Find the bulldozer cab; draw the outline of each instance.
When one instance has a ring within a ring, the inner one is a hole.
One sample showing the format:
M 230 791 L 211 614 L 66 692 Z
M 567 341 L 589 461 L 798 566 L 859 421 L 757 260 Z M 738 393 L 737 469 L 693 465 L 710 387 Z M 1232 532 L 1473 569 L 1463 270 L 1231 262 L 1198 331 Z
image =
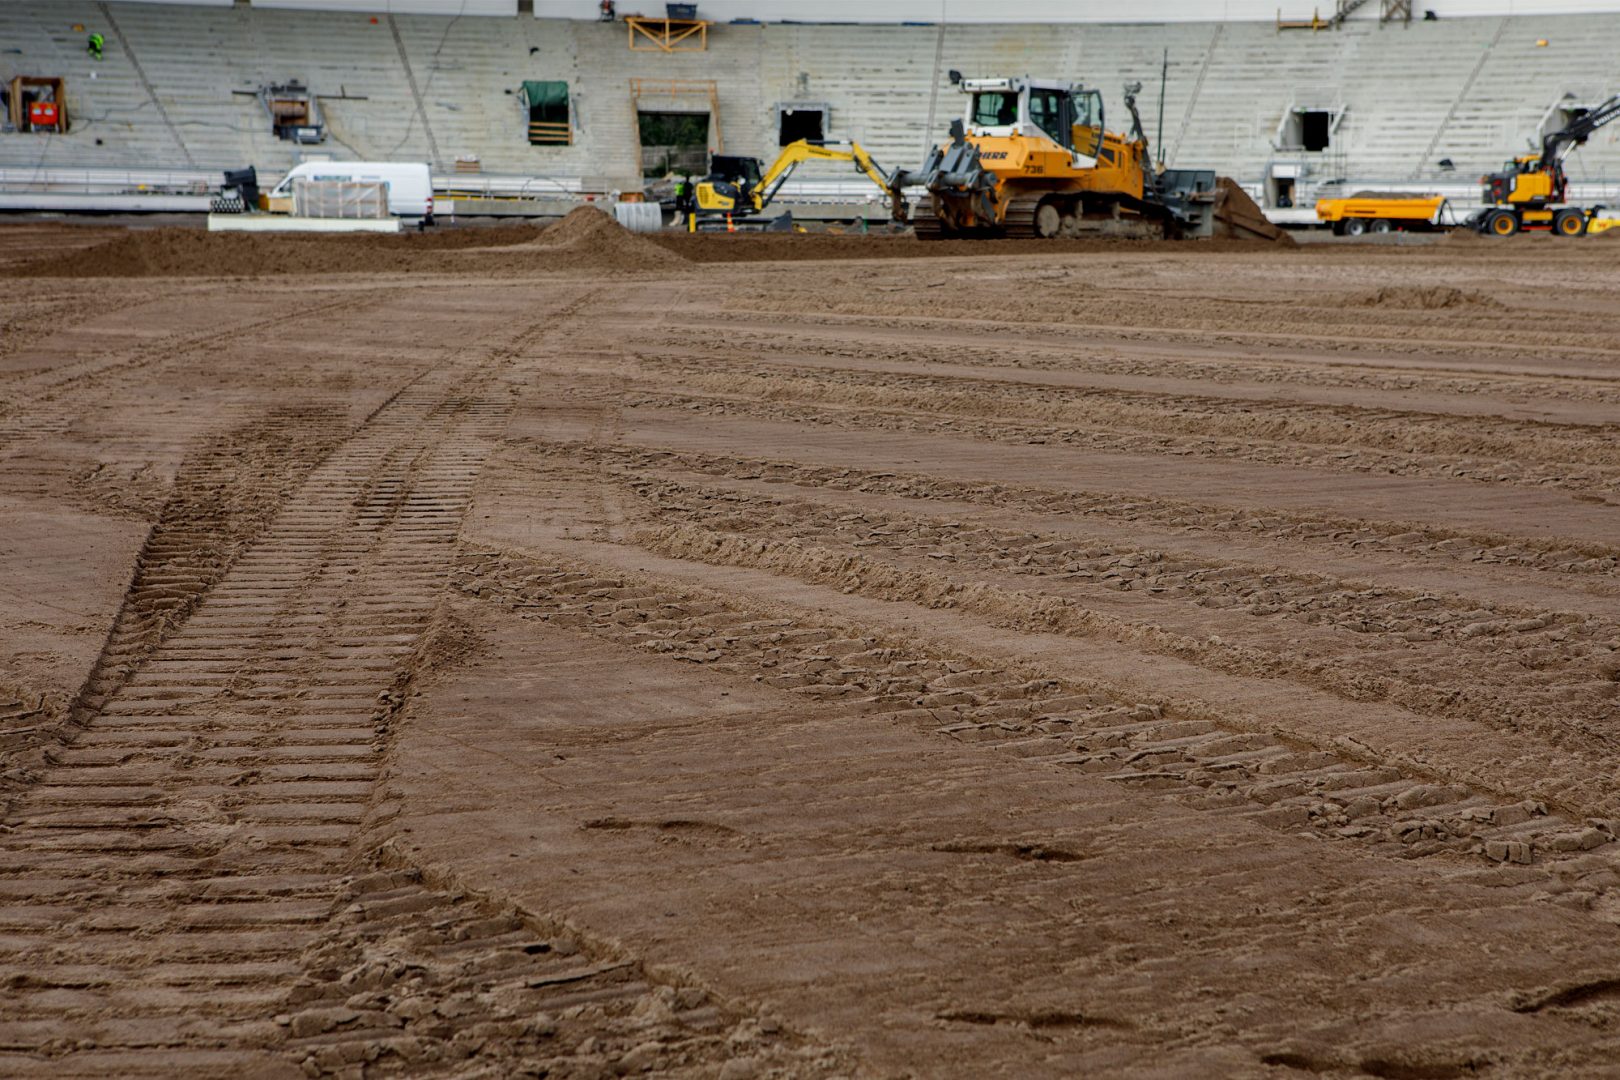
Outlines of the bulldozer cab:
M 987 137 L 1043 137 L 1083 158 L 1096 159 L 1103 141 L 1103 107 L 1100 93 L 1075 84 L 1006 78 L 962 81 L 961 88 L 970 96 L 966 120 L 968 134 Z
M 1070 95 L 1072 118 L 1070 148 L 1081 155 L 1094 158 L 1099 157 L 1104 137 L 1103 105 L 1100 92 L 1076 88 Z

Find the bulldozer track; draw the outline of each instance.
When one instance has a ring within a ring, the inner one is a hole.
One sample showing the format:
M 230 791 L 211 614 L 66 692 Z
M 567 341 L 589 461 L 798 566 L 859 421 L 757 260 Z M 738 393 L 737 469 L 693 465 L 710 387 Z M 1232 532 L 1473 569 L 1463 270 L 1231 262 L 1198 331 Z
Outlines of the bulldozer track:
M 1536 541 L 1503 533 L 1471 532 L 1467 534 L 1397 522 L 1362 519 L 1350 520 L 1274 509 L 1255 514 L 1181 501 L 1039 488 L 950 478 L 930 473 L 904 473 L 812 465 L 774 459 L 755 459 L 666 450 L 559 445 L 539 448 L 542 452 L 599 457 L 628 470 L 649 471 L 673 467 L 728 478 L 900 496 L 921 502 L 948 501 L 1004 508 L 1057 517 L 1081 517 L 1199 532 L 1250 534 L 1312 551 L 1387 552 L 1425 562 L 1506 568 L 1620 583 L 1620 546 L 1598 545 L 1563 546 L 1554 541 Z
M 970 365 L 977 368 L 1179 378 L 1217 385 L 1248 382 L 1313 388 L 1353 388 L 1403 394 L 1416 390 L 1461 396 L 1504 391 L 1544 400 L 1620 404 L 1620 386 L 1582 378 L 1546 379 L 1511 372 L 1447 375 L 1401 370 L 1398 374 L 1369 363 L 1301 366 L 1290 361 L 1220 355 L 1195 360 L 1168 350 L 1135 356 L 1067 341 L 1021 340 L 1019 354 L 1011 355 L 1004 349 L 977 347 L 965 342 L 933 343 L 921 334 L 903 343 L 843 338 L 853 329 L 839 320 L 773 318 L 774 327 L 768 330 L 743 313 L 713 313 L 713 321 L 729 323 L 729 342 L 787 358 L 802 356 L 863 360 L 901 360 L 918 365 Z M 701 352 L 711 340 L 709 330 L 686 332 L 673 328 L 648 343 L 668 353 L 676 350 Z
M 917 239 L 926 241 L 942 239 L 946 235 L 942 221 L 931 208 L 925 209 L 919 205 L 911 214 L 910 222 Z
M 1208 716 L 1185 716 L 1154 702 L 1131 701 L 1096 683 L 1077 683 L 1027 665 L 1015 668 L 787 610 L 764 615 L 743 604 L 643 575 L 632 577 L 571 561 L 539 559 L 512 552 L 468 552 L 460 560 L 455 582 L 462 591 L 503 606 L 515 614 L 771 686 L 825 709 L 859 714 L 874 723 L 904 724 L 1020 758 L 1031 768 L 1073 769 L 1214 814 L 1239 816 L 1264 826 L 1403 859 L 1435 858 L 1449 865 L 1445 875 L 1466 875 L 1492 863 L 1537 868 L 1519 882 L 1526 888 L 1573 874 L 1583 882 L 1571 904 L 1601 913 L 1614 912 L 1616 898 L 1609 887 L 1620 853 L 1609 825 L 1573 819 L 1533 799 L 1505 798 L 1382 759 L 1348 739 L 1343 747 L 1310 745 Z
M 1035 222 L 1036 214 L 1044 195 L 1025 195 L 1012 197 L 1008 202 L 1001 225 L 1001 234 L 1012 239 L 1040 239 Z
M 243 547 L 261 532 L 272 515 L 321 459 L 352 429 L 342 410 L 317 408 L 272 410 L 267 417 L 202 444 L 182 463 L 169 496 L 136 557 L 132 580 L 103 646 L 86 680 L 57 724 L 37 726 L 27 740 L 15 740 L 0 750 L 0 809 L 8 795 L 24 787 L 43 764 L 42 749 L 99 714 L 105 704 L 175 628 L 182 624 L 208 589 L 226 573 Z
M 1557 423 L 1438 413 L 1410 409 L 1288 401 L 1245 401 L 1239 413 L 1226 398 L 1108 388 L 1073 388 L 1043 384 L 1035 377 L 1018 381 L 882 371 L 853 371 L 780 363 L 698 360 L 666 354 L 641 358 L 647 370 L 680 373 L 679 385 L 730 388 L 733 384 L 714 375 L 717 368 L 737 374 L 736 389 L 742 393 L 769 382 L 777 398 L 884 406 L 910 400 L 917 411 L 969 415 L 998 413 L 1151 433 L 1274 441 L 1295 445 L 1432 455 L 1462 461 L 1484 459 L 1500 470 L 1510 462 L 1547 463 L 1565 469 L 1620 467 L 1620 425 Z
M 10 988 L 7 1014 L 0 1024 L 0 1070 L 8 1075 L 217 1074 L 230 1062 L 314 1057 L 322 1068 L 353 1064 L 310 1043 L 301 1025 L 291 1045 L 272 1017 L 282 1010 L 299 955 L 327 934 L 379 770 L 398 675 L 430 621 L 475 477 L 511 409 L 498 372 L 546 329 L 554 315 L 434 371 L 404 390 L 313 469 L 250 543 L 217 515 L 191 522 L 188 505 L 154 529 L 113 637 L 79 704 L 84 731 L 67 746 L 47 749 L 31 785 L 13 803 L 0 836 L 0 884 L 9 902 L 0 914 L 0 979 Z M 425 891 L 418 905 L 453 910 L 457 902 Z M 194 484 L 216 490 L 223 481 L 205 471 Z M 272 424 L 267 442 L 286 439 Z
M 682 385 L 711 393 L 648 394 L 631 398 L 629 407 L 682 410 L 786 420 L 852 431 L 946 432 L 1000 443 L 1074 446 L 1113 452 L 1165 454 L 1188 457 L 1237 459 L 1274 465 L 1304 465 L 1334 471 L 1467 480 L 1484 484 L 1508 484 L 1536 488 L 1554 486 L 1575 491 L 1620 492 L 1620 467 L 1516 459 L 1480 460 L 1465 456 L 1424 453 L 1392 453 L 1371 447 L 1336 447 L 1273 441 L 1262 435 L 1247 439 L 1115 430 L 1105 426 L 1055 425 L 965 416 L 950 408 L 930 412 L 928 399 L 888 390 L 866 394 L 830 388 L 811 380 L 797 385 L 782 379 L 698 375 L 682 379 Z
M 93 353 L 81 360 L 55 367 L 12 381 L 7 387 L 7 406 L 0 410 L 0 438 L 13 447 L 22 441 L 64 432 L 80 416 L 77 403 L 64 396 L 67 392 L 105 385 L 108 379 L 128 379 L 157 366 L 194 358 L 225 346 L 238 339 L 285 326 L 287 315 L 252 316 L 222 328 L 166 335 L 156 341 L 125 350 Z M 331 316 L 365 309 L 382 301 L 387 294 L 381 290 L 349 292 L 310 304 L 300 310 L 301 317 Z
M 1607 642 L 1620 638 L 1620 620 L 1499 606 L 1462 595 L 1446 597 L 1258 566 L 1208 561 L 1173 552 L 1090 543 L 1069 536 L 964 526 L 955 520 L 880 513 L 649 479 L 643 474 L 620 477 L 643 498 L 646 520 L 665 525 L 671 538 L 696 528 L 718 544 L 745 538 L 787 561 L 802 556 L 849 563 L 847 588 L 859 591 L 904 572 L 933 606 L 971 606 L 975 601 L 944 584 L 936 568 L 948 564 L 952 574 L 997 574 L 977 585 L 990 594 L 979 604 L 1009 620 L 1021 597 L 1043 626 L 1080 635 L 1095 635 L 1233 673 L 1283 678 L 1338 694 L 1349 701 L 1387 700 L 1416 713 L 1488 722 L 1499 730 L 1540 731 L 1550 747 L 1581 739 L 1599 756 L 1613 747 L 1605 728 L 1613 707 Z M 1224 634 L 1242 634 L 1244 622 L 1292 622 L 1284 648 L 1207 640 L 1199 630 L 1176 630 L 1175 609 L 1188 605 L 1230 614 Z M 1588 787 L 1580 797 L 1593 814 L 1620 813 L 1606 789 Z M 1554 780 L 1543 796 L 1575 798 Z M 1140 600 L 1123 607 L 1108 598 L 1126 593 Z M 1319 664 L 1323 655 L 1337 658 L 1331 671 Z M 1549 757 L 1546 772 L 1556 776 L 1559 761 Z M 1072 605 L 1063 617 L 1055 605 Z

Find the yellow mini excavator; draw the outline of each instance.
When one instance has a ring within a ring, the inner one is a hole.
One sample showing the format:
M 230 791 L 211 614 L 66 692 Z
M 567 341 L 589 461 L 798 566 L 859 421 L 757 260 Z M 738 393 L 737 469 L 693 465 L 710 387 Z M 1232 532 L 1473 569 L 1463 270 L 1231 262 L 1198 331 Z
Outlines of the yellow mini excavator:
M 1101 93 L 1082 84 L 1025 77 L 965 79 L 953 70 L 951 80 L 968 99 L 965 117 L 951 123 L 949 144 L 934 148 L 921 169 L 891 176 L 891 187 L 922 185 L 929 195 L 912 214 L 916 236 L 924 239 L 963 236 L 1045 237 L 1074 236 L 1086 232 L 1167 237 L 1209 234 L 1217 186 L 1214 170 L 1155 170 L 1134 100 L 1140 83 L 1126 86 L 1125 100 L 1134 120 L 1129 137 L 1106 131 Z
M 758 227 L 758 217 L 768 208 L 780 189 L 801 163 L 808 161 L 850 162 L 857 173 L 869 179 L 888 196 L 891 217 L 898 222 L 906 221 L 906 208 L 898 188 L 891 186 L 891 178 L 858 143 L 835 143 L 799 140 L 784 147 L 769 169 L 764 171 L 758 158 L 721 155 L 712 155 L 709 174 L 695 186 L 696 213 L 699 220 L 712 222 L 727 217 L 748 227 Z
M 1510 236 L 1524 229 L 1549 229 L 1556 235 L 1579 237 L 1590 229 L 1600 207 L 1584 209 L 1566 204 L 1568 180 L 1562 165 L 1565 158 L 1599 129 L 1620 118 L 1620 93 L 1594 107 L 1580 111 L 1564 128 L 1543 136 L 1540 152 L 1515 158 L 1503 170 L 1482 177 L 1482 209 L 1467 222 L 1478 231 L 1499 236 Z

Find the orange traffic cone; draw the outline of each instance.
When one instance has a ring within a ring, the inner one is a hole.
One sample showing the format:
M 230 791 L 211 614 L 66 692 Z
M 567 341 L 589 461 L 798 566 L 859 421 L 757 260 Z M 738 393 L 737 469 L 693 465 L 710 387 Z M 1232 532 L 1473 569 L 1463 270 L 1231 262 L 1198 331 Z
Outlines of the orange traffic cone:
M 726 216 L 727 232 L 736 232 L 731 213 L 727 212 Z

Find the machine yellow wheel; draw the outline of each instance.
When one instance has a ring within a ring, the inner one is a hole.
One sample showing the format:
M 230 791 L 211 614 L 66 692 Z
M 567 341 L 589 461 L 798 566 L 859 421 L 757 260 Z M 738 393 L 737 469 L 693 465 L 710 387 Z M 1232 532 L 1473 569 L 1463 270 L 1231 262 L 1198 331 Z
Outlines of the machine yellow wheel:
M 1519 221 L 1514 214 L 1504 211 L 1498 211 L 1488 222 L 1488 230 L 1495 235 L 1504 237 L 1513 235 L 1519 231 Z
M 1584 214 L 1577 210 L 1566 210 L 1559 213 L 1555 219 L 1554 224 L 1555 232 L 1559 235 L 1569 237 L 1579 237 L 1586 231 L 1586 222 Z

